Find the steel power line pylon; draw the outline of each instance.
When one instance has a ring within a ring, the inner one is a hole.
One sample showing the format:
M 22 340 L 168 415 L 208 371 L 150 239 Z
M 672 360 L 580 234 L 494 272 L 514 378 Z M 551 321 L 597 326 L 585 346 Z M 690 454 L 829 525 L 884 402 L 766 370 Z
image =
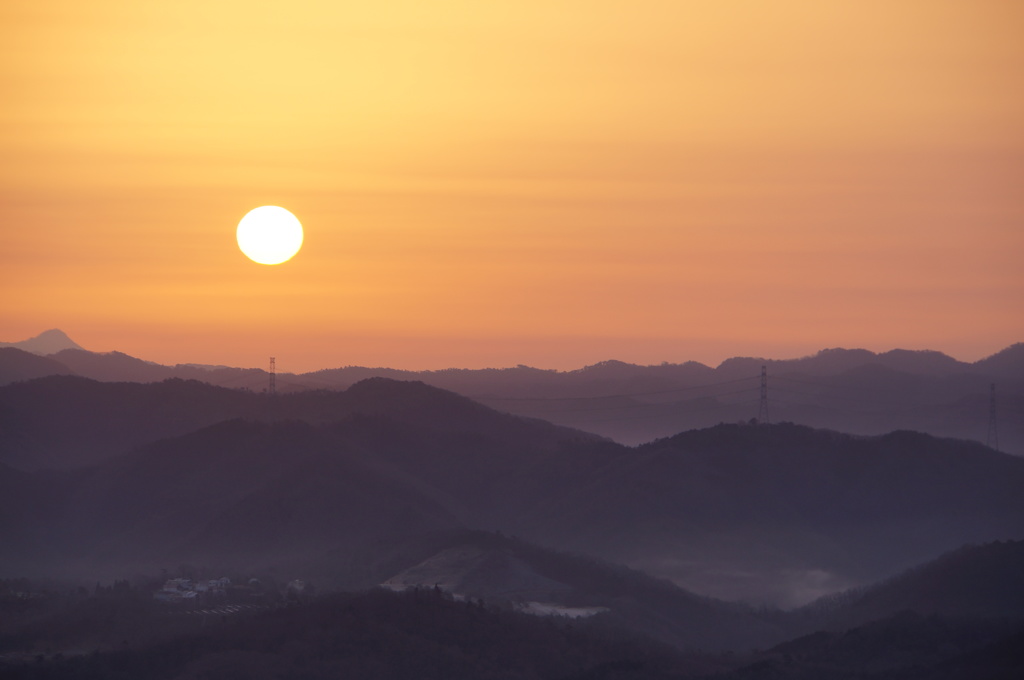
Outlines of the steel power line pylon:
M 760 398 L 759 409 L 757 421 L 760 424 L 769 424 L 768 407 L 768 401 L 767 378 L 766 366 L 761 366 Z
M 276 393 L 276 368 L 275 357 L 270 357 L 269 380 L 268 394 L 273 397 Z

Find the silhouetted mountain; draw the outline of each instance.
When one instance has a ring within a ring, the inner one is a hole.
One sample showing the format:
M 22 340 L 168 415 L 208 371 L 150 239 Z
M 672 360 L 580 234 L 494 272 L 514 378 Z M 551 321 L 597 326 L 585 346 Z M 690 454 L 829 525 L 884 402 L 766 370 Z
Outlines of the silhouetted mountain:
M 758 426 L 732 425 L 685 433 L 633 449 L 545 423 L 502 414 L 460 396 L 421 384 L 372 378 L 343 391 L 311 391 L 268 397 L 183 380 L 152 384 L 102 383 L 74 377 L 51 377 L 0 388 L 3 459 L 22 468 L 79 467 L 90 461 L 109 461 L 76 474 L 59 507 L 36 508 L 33 513 L 64 518 L 50 527 L 49 545 L 67 559 L 114 563 L 176 559 L 271 561 L 285 557 L 340 552 L 375 535 L 404 540 L 416 534 L 456 526 L 505 531 L 560 549 L 567 548 L 629 565 L 701 593 L 796 605 L 830 592 L 884 577 L 965 543 L 1020 538 L 1024 524 L 1024 461 L 978 445 L 903 432 L 870 439 L 791 425 Z M 23 559 L 46 565 L 44 557 L 25 554 Z M 137 451 L 117 460 L 111 456 L 133 448 Z
M 1017 343 L 995 354 L 976 362 L 975 369 L 991 375 L 1000 376 L 1016 381 L 1024 380 L 1024 343 Z
M 236 389 L 246 389 L 258 392 L 266 391 L 268 383 L 268 373 L 260 369 L 246 369 L 186 364 L 167 366 L 143 360 L 118 352 L 95 353 L 82 350 L 63 350 L 53 357 L 73 369 L 76 374 L 96 380 L 108 382 L 158 382 L 170 379 L 197 380 L 214 385 Z M 297 386 L 284 375 L 278 382 L 278 392 L 289 392 L 298 389 L 307 389 L 307 386 Z
M 595 630 L 583 624 L 534 617 L 467 602 L 457 602 L 433 590 L 398 593 L 379 590 L 366 593 L 330 595 L 307 604 L 276 609 L 253 616 L 193 625 L 191 632 L 155 642 L 138 644 L 136 634 L 117 651 L 55 658 L 52 653 L 34 663 L 0 662 L 0 671 L 8 678 L 146 678 L 155 680 L 181 678 L 241 678 L 261 680 L 275 678 L 372 678 L 376 680 L 533 680 L 541 678 L 576 680 L 667 680 L 726 668 L 728 663 L 702 655 L 684 655 L 653 641 Z M 126 612 L 145 630 L 161 618 L 159 613 L 125 605 L 114 611 Z M 174 618 L 164 614 L 162 623 Z
M 162 437 L 176 436 L 225 420 L 242 417 L 275 420 L 295 419 L 313 423 L 333 422 L 355 414 L 390 416 L 401 422 L 428 426 L 436 429 L 514 437 L 520 434 L 539 440 L 575 438 L 597 439 L 592 435 L 497 412 L 463 397 L 418 383 L 402 383 L 380 379 L 368 380 L 345 391 L 310 391 L 269 397 L 245 391 L 226 389 L 191 380 L 174 379 L 158 383 L 104 383 L 77 377 L 54 376 L 0 387 L 0 425 L 5 435 L 0 441 L 0 461 L 24 469 L 81 467 L 106 459 Z
M 748 680 L 752 678 L 770 678 L 782 680 L 937 680 L 941 678 L 969 680 L 1015 680 L 1024 670 L 1024 656 L 1006 648 L 1022 640 L 1021 623 L 967 621 L 933 616 L 927 617 L 911 612 L 903 612 L 894 616 L 872 622 L 841 632 L 819 632 L 784 643 L 750 658 L 735 671 L 713 676 L 719 680 Z
M 1019 574 L 1024 562 L 1024 460 L 972 443 L 901 431 L 870 438 L 792 425 L 723 425 L 683 433 L 633 448 L 536 420 L 511 416 L 427 384 L 368 378 L 343 391 L 311 390 L 271 397 L 197 382 L 105 383 L 74 376 L 52 376 L 0 387 L 0 457 L 23 468 L 0 466 L 0 576 L 108 578 L 193 564 L 217 572 L 310 573 L 324 587 L 361 588 L 388 580 L 392 586 L 439 584 L 467 597 L 539 611 L 600 613 L 573 622 L 573 628 L 619 645 L 622 628 L 678 646 L 714 649 L 777 645 L 763 653 L 675 666 L 680 657 L 651 642 L 635 643 L 668 656 L 614 656 L 570 671 L 580 677 L 671 677 L 673 673 L 735 671 L 730 677 L 891 677 L 995 677 L 1021 665 L 1011 651 L 1024 610 Z M 36 665 L 43 678 L 59 672 L 121 673 L 174 658 L 173 674 L 251 673 L 257 648 L 256 664 L 288 664 L 311 658 L 236 620 L 238 637 L 222 647 L 215 636 L 136 650 L 126 657 L 93 656 Z M 789 614 L 725 604 L 681 590 L 794 605 L 820 594 L 889 576 L 926 560 L 932 561 L 883 582 Z M 920 390 L 920 377 L 878 365 L 844 369 L 844 379 L 869 383 L 881 374 L 903 395 Z M 491 613 L 502 620 L 501 644 L 524 654 L 521 637 L 566 626 Z M 410 622 L 411 637 L 399 637 L 416 648 L 436 612 Z M 361 655 L 360 672 L 381 678 L 384 660 Z M 374 615 L 351 625 L 395 631 L 394 621 Z M 611 363 L 593 369 L 606 380 L 630 371 L 628 365 Z M 449 632 L 461 641 L 476 639 L 459 624 Z M 1009 540 L 960 550 L 932 559 L 958 545 Z M 457 611 L 489 611 L 474 602 Z M 332 673 L 352 660 L 342 653 Z M 381 603 L 407 602 L 377 593 Z M 306 631 L 300 616 L 287 622 Z M 295 645 L 314 644 L 301 634 Z
M 85 350 L 60 330 L 54 329 L 28 340 L 14 343 L 0 343 L 0 385 L 20 380 L 51 375 L 79 375 L 101 381 L 157 382 L 173 378 L 200 380 L 212 384 L 236 389 L 265 390 L 268 384 L 268 374 L 265 370 L 191 364 L 163 365 L 133 357 L 118 351 L 94 352 Z M 298 384 L 286 373 L 279 377 L 277 389 L 284 392 L 317 387 L 311 380 Z M 18 349 L 28 354 L 8 353 L 9 349 Z M 45 355 L 54 361 L 47 362 L 39 358 Z
M 998 542 L 979 546 L 966 546 L 873 586 L 832 596 L 784 616 L 779 623 L 810 632 L 739 661 L 739 669 L 719 677 L 724 680 L 756 677 L 841 679 L 856 678 L 885 678 L 895 680 L 958 680 L 1018 678 L 1024 670 L 1024 588 L 1020 577 L 1024 566 L 1024 542 Z
M 974 365 L 959 361 L 940 352 L 928 350 L 909 350 L 895 349 L 880 354 L 861 349 L 830 348 L 822 350 L 814 355 L 791 360 L 777 360 L 762 358 L 736 358 L 725 360 L 716 370 L 721 377 L 742 377 L 758 371 L 761 366 L 766 366 L 770 373 L 801 373 L 818 376 L 837 375 L 864 365 L 876 365 L 900 372 L 927 375 L 938 375 L 971 371 Z
M 38 355 L 50 355 L 66 349 L 83 349 L 62 331 L 58 329 L 52 329 L 42 332 L 37 336 L 23 341 L 10 343 L 6 342 L 0 342 L 0 348 L 7 347 L 14 347 Z
M 1021 454 L 1024 450 L 1024 353 L 1011 352 L 973 365 L 959 362 L 937 353 L 895 351 L 877 355 L 861 350 L 825 350 L 814 357 L 796 360 L 730 359 L 700 379 L 667 380 L 657 385 L 636 389 L 624 380 L 617 387 L 607 384 L 602 391 L 564 391 L 549 395 L 539 388 L 530 394 L 519 388 L 515 395 L 501 393 L 500 388 L 471 395 L 497 408 L 599 433 L 621 442 L 637 444 L 685 430 L 705 427 L 721 422 L 744 422 L 759 416 L 760 367 L 767 367 L 768 418 L 873 436 L 897 429 L 910 429 L 945 436 L 979 440 L 987 437 L 989 414 L 989 385 L 997 383 L 999 438 L 1000 449 Z M 661 367 L 634 367 L 635 371 L 655 371 Z
M 1024 673 L 1024 630 L 1019 630 L 1013 634 L 974 650 L 933 665 L 926 669 L 914 669 L 901 675 L 901 680 L 975 680 L 981 678 L 988 680 L 1018 680 Z
M 302 678 L 359 670 L 376 678 L 411 675 L 410 656 L 418 666 L 414 677 L 458 677 L 464 669 L 472 677 L 516 677 L 516 669 L 575 678 L 772 678 L 950 680 L 1017 678 L 1023 668 L 1021 610 L 999 606 L 964 616 L 931 615 L 905 610 L 851 627 L 803 634 L 752 655 L 742 650 L 751 634 L 773 637 L 804 614 L 757 613 L 694 596 L 630 570 L 546 550 L 498 535 L 462 532 L 436 544 L 442 551 L 405 573 L 444 578 L 454 575 L 469 589 L 483 588 L 491 598 L 453 598 L 440 588 L 426 587 L 397 594 L 378 590 L 360 594 L 335 594 L 253 615 L 212 615 L 200 604 L 192 613 L 156 604 L 147 591 L 123 581 L 88 598 L 85 593 L 27 601 L 9 600 L 11 581 L 0 592 L 0 671 L 7 677 L 270 677 L 302 671 Z M 937 567 L 944 585 L 978 590 L 996 569 L 1000 585 L 1017 589 L 1020 543 L 965 548 L 865 592 L 888 590 L 900 582 L 926 584 Z M 605 602 L 608 611 L 575 619 L 526 616 L 512 612 L 502 585 L 525 579 L 558 588 L 558 598 Z M 732 640 L 734 653 L 718 656 L 674 651 L 647 638 L 645 627 L 684 650 L 697 642 L 714 646 Z M 90 655 L 64 654 L 75 649 L 96 649 Z M 575 674 L 565 676 L 567 659 Z M 942 583 L 930 583 L 935 594 Z
M 74 371 L 55 359 L 34 354 L 12 347 L 0 347 L 0 385 L 53 375 L 73 375 Z
M 987 544 L 965 546 L 875 585 L 826 597 L 793 613 L 795 618 L 807 618 L 811 625 L 839 630 L 890 617 L 904 611 L 911 611 L 923 615 L 939 615 L 952 619 L 1007 619 L 1024 620 L 1024 541 L 1000 541 Z
M 354 367 L 325 370 L 293 377 L 295 382 L 331 388 L 345 387 L 357 380 L 377 375 L 402 379 L 413 379 L 463 394 L 499 409 L 601 434 L 623 443 L 638 444 L 686 430 L 706 427 L 722 422 L 744 422 L 759 415 L 760 370 L 763 365 L 768 371 L 769 419 L 871 435 L 907 429 L 966 439 L 984 439 L 988 430 L 989 384 L 997 383 L 1000 448 L 1024 455 L 1024 351 L 1016 350 L 1016 346 L 974 364 L 960 362 L 939 352 L 896 350 L 878 354 L 864 350 L 827 349 L 812 356 L 793 360 L 733 358 L 713 369 L 694 362 L 643 367 L 611 360 L 566 373 L 525 368 L 412 372 Z
M 675 582 L 691 590 L 726 597 L 767 595 L 770 601 L 795 605 L 844 586 L 872 581 L 969 542 L 1020 538 L 1024 533 L 1024 461 L 975 444 L 907 432 L 867 438 L 785 424 L 769 426 L 724 425 L 685 433 L 639 447 L 588 474 L 579 474 L 560 493 L 535 509 L 534 518 L 521 532 L 549 544 L 613 559 Z
M 240 677 L 552 678 L 664 680 L 687 677 L 724 680 L 758 678 L 837 680 L 843 679 L 1006 680 L 1018 678 L 1024 666 L 1021 621 L 964 620 L 904 612 L 840 632 L 821 631 L 783 642 L 763 652 L 716 655 L 678 651 L 609 621 L 607 612 L 588 618 L 540 618 L 510 611 L 493 601 L 459 600 L 434 587 L 397 593 L 381 590 L 355 594 L 334 594 L 249 615 L 168 609 L 154 602 L 147 592 L 120 581 L 114 588 L 34 603 L 38 611 L 0 632 L 0 673 L 9 678 L 145 677 L 149 678 Z M 654 585 L 641 576 L 598 567 L 581 570 L 609 588 L 626 594 L 615 602 L 642 601 Z M 691 629 L 708 620 L 713 630 L 719 611 L 692 611 Z M 577 560 L 551 554 L 559 564 L 579 572 Z M 12 601 L 0 598 L 4 613 L 11 612 Z M 89 654 L 72 653 L 81 649 L 96 650 Z M 671 614 L 660 623 L 672 626 Z
M 178 435 L 228 419 L 258 413 L 262 403 L 257 395 L 214 387 L 200 382 L 175 380 L 152 384 L 128 383 L 103 383 L 79 377 L 53 376 L 0 387 L 0 425 L 4 434 L 0 441 L 0 461 L 24 469 L 79 467 L 96 463 L 162 437 Z
M 23 425 L 18 438 L 48 452 L 48 460 L 67 463 L 110 452 L 213 417 L 263 416 L 274 422 L 228 421 L 137 448 L 135 452 L 77 472 L 57 508 L 46 509 L 60 519 L 46 528 L 50 547 L 64 554 L 61 564 L 82 560 L 99 564 L 149 563 L 166 558 L 260 563 L 376 541 L 392 541 L 473 521 L 475 527 L 498 527 L 564 482 L 568 465 L 586 465 L 609 455 L 602 451 L 574 453 L 593 436 L 495 412 L 457 395 L 418 384 L 381 380 L 364 381 L 345 392 L 311 392 L 269 398 L 180 380 L 148 385 L 53 377 L 6 387 L 5 418 Z M 33 554 L 4 555 L 35 565 Z M 77 450 L 69 431 L 85 439 Z M 294 414 L 305 414 L 308 422 L 288 419 Z
M 157 382 L 174 377 L 173 368 L 135 358 L 119 352 L 94 353 L 81 349 L 65 349 L 54 354 L 54 358 L 74 370 L 76 374 L 93 379 L 116 382 Z
M 421 485 L 372 460 L 329 429 L 298 422 L 254 423 L 237 420 L 224 423 L 175 439 L 168 439 L 80 474 L 65 503 L 65 513 L 53 527 L 51 540 L 65 547 L 64 563 L 167 565 L 183 562 L 261 567 L 283 560 L 299 560 L 339 545 L 352 550 L 380 541 L 398 541 L 418 534 L 461 526 Z
M 1024 456 L 1024 345 L 1018 344 L 970 365 L 938 352 L 898 350 L 880 353 L 859 349 L 825 349 L 812 356 L 789 360 L 732 358 L 713 368 L 694 362 L 641 366 L 610 360 L 573 371 L 541 370 L 524 366 L 503 369 L 416 371 L 351 366 L 302 374 L 278 373 L 276 382 L 279 393 L 311 389 L 346 389 L 357 382 L 374 377 L 421 382 L 465 395 L 501 410 L 592 432 L 633 445 L 686 430 L 706 427 L 722 422 L 744 422 L 759 416 L 760 370 L 763 365 L 768 373 L 769 421 L 787 421 L 872 436 L 901 428 L 966 439 L 988 440 L 989 385 L 997 384 L 999 449 Z M 99 380 L 156 381 L 174 377 L 260 392 L 268 387 L 268 374 L 263 370 L 191 365 L 162 366 L 117 353 L 70 352 L 59 356 L 75 373 Z
M 752 609 L 694 595 L 670 583 L 624 567 L 541 548 L 518 539 L 510 539 L 499 535 L 463 532 L 453 537 L 427 558 L 388 579 L 384 585 L 399 590 L 415 587 L 438 587 L 457 596 L 494 602 L 507 602 L 519 610 L 578 618 L 594 617 L 594 624 L 629 630 L 683 649 L 750 649 L 784 639 L 784 628 L 769 617 L 760 616 Z
M 539 397 L 572 399 L 581 395 L 598 398 L 605 394 L 616 395 L 622 392 L 644 392 L 675 388 L 682 382 L 713 380 L 714 370 L 696 362 L 650 366 L 639 366 L 616 361 L 605 361 L 573 371 L 562 372 L 521 366 L 501 369 L 451 369 L 418 372 L 381 368 L 348 367 L 323 370 L 296 376 L 297 379 L 320 387 L 337 388 L 371 377 L 385 377 L 404 380 L 415 380 L 483 400 L 501 397 L 516 399 L 531 399 Z
M 0 464 L 0 542 L 3 546 L 0 556 L 0 565 L 18 556 L 31 556 L 34 564 L 53 564 L 59 561 L 62 555 L 61 546 L 53 541 L 49 533 L 64 514 L 64 500 L 74 480 L 63 474 L 45 473 L 32 474 Z M 19 573 L 16 569 L 8 570 L 0 568 L 0 576 L 9 576 Z

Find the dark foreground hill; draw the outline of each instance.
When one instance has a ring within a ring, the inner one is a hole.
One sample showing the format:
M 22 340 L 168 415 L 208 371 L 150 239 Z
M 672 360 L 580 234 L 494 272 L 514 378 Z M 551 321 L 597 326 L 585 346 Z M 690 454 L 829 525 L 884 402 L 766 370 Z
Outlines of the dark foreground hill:
M 972 607 L 969 615 L 925 614 L 909 608 L 847 628 L 815 630 L 804 613 L 762 613 L 761 618 L 802 633 L 761 651 L 699 652 L 670 647 L 646 637 L 609 610 L 584 618 L 530 616 L 512 611 L 502 599 L 458 598 L 437 587 L 413 588 L 399 594 L 385 590 L 267 602 L 262 611 L 221 609 L 159 604 L 144 590 L 123 582 L 114 587 L 50 598 L 10 599 L 13 583 L 2 583 L 0 598 L 0 673 L 9 678 L 318 678 L 322 677 L 627 679 L 712 678 L 723 680 L 758 678 L 802 679 L 1011 680 L 1024 672 L 1024 608 L 991 602 Z M 962 549 L 863 593 L 887 592 L 890 606 L 899 606 L 900 599 L 942 609 L 942 602 L 918 599 L 921 587 L 976 591 L 997 574 L 991 586 L 1017 592 L 1020 544 L 1003 543 Z M 607 565 L 591 564 L 496 536 L 464 535 L 461 544 L 497 550 L 546 575 L 572 582 L 584 596 L 615 595 L 608 604 L 620 608 L 658 595 L 672 599 L 671 587 Z M 688 597 L 689 626 L 712 629 L 722 621 L 724 605 Z
M 737 670 L 712 676 L 718 680 L 749 680 L 753 678 L 788 680 L 1016 680 L 1024 673 L 1024 655 L 1021 651 L 1024 640 L 1024 625 L 1019 621 L 973 621 L 922 616 L 909 611 L 840 632 L 820 632 L 798 638 L 745 658 Z
M 725 663 L 705 656 L 683 654 L 648 640 L 626 637 L 563 620 L 542 619 L 469 602 L 456 602 L 439 591 L 430 589 L 399 594 L 380 590 L 358 595 L 333 595 L 308 604 L 278 609 L 247 618 L 218 621 L 200 628 L 201 616 L 193 616 L 192 632 L 142 646 L 125 639 L 122 650 L 53 659 L 52 653 L 38 662 L 0 662 L 0 671 L 8 678 L 146 678 L 150 680 L 234 678 L 258 679 L 285 678 L 343 678 L 467 680 L 534 680 L 538 678 L 579 678 L 665 679 L 690 676 L 728 667 Z M 156 615 L 137 608 L 131 613 L 143 626 Z

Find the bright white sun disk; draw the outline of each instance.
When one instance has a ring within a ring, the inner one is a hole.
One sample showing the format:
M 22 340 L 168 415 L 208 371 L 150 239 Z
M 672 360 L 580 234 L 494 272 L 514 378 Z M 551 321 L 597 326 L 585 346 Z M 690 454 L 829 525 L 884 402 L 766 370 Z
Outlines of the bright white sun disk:
M 246 256 L 257 263 L 272 265 L 283 263 L 293 257 L 303 245 L 303 230 L 300 222 L 290 211 L 277 206 L 262 206 L 252 210 L 243 217 L 237 227 L 236 236 L 239 247 Z

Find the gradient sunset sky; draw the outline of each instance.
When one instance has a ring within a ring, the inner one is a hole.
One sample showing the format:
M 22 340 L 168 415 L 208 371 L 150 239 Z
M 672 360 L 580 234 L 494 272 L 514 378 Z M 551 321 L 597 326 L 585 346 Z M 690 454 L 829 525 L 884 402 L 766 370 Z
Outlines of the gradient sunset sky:
M 89 350 L 117 350 L 166 364 L 193 362 L 264 367 L 272 354 L 283 372 L 356 364 L 410 369 L 528 365 L 565 370 L 612 358 L 638 363 L 697 361 L 714 364 L 734 354 L 788 358 L 830 347 L 936 349 L 972 361 L 1024 339 L 1024 3 L 1010 0 L 707 1 L 289 2 L 9 0 L 0 5 L 0 341 L 18 341 L 57 326 Z M 245 259 L 235 244 L 235 225 L 248 210 L 267 203 L 290 209 L 305 225 L 305 246 L 294 259 L 277 267 Z

